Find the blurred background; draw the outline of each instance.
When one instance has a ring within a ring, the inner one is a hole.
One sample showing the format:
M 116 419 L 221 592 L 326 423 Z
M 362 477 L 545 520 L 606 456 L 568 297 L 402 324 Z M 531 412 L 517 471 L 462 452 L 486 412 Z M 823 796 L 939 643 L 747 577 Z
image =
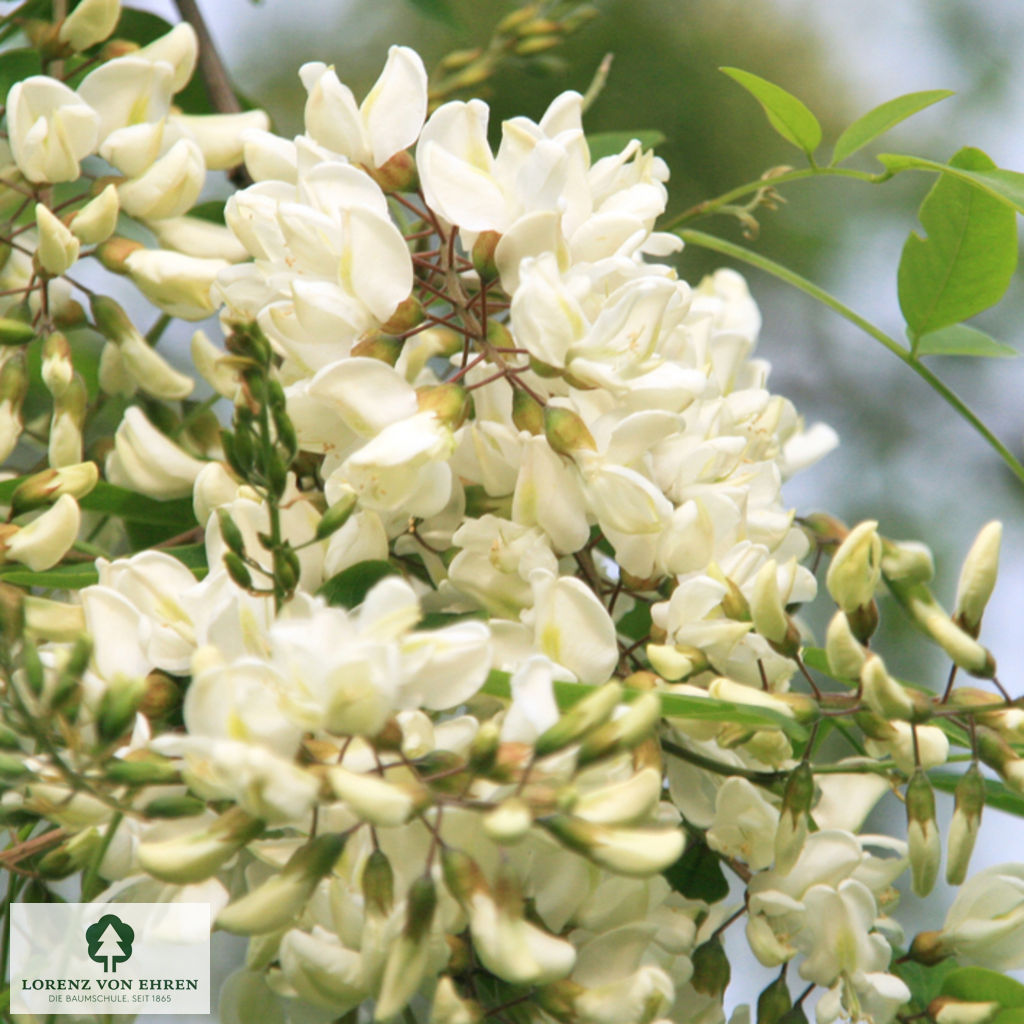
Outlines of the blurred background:
M 915 117 L 854 158 L 853 166 L 879 170 L 870 153 L 903 151 L 945 161 L 964 144 L 980 147 L 1001 167 L 1024 170 L 1024 78 L 1018 61 L 1024 45 L 1024 5 L 1014 0 L 862 0 L 852 3 L 811 0 L 596 0 L 602 15 L 535 66 L 505 71 L 486 85 L 494 127 L 514 113 L 539 118 L 552 96 L 567 88 L 585 91 L 606 52 L 615 56 L 606 87 L 588 114 L 587 131 L 657 129 L 667 137 L 658 151 L 672 168 L 670 214 L 761 175 L 766 169 L 803 159 L 771 130 L 755 101 L 716 69 L 726 64 L 754 72 L 798 94 L 824 125 L 826 147 L 860 113 L 901 93 L 948 87 L 957 95 Z M 1003 569 L 982 636 L 998 658 L 1002 683 L 1013 695 L 1024 692 L 1020 619 L 1024 609 L 1024 490 L 977 435 L 926 385 L 872 340 L 812 301 L 756 271 L 744 272 L 765 316 L 760 353 L 773 364 L 772 389 L 791 398 L 810 424 L 823 419 L 840 432 L 842 447 L 788 486 L 789 501 L 800 511 L 827 510 L 850 522 L 871 516 L 890 537 L 923 539 L 933 548 L 938 566 L 937 594 L 951 604 L 961 559 L 978 529 L 993 517 L 1005 521 Z M 361 99 L 376 78 L 392 42 L 415 46 L 429 67 L 450 50 L 484 44 L 499 18 L 516 5 L 482 0 L 261 0 L 199 0 L 235 85 L 253 103 L 268 109 L 281 135 L 300 132 L 304 94 L 295 72 L 304 61 L 325 60 Z M 809 277 L 900 340 L 903 325 L 896 298 L 896 269 L 905 237 L 918 227 L 915 213 L 933 178 L 911 172 L 881 187 L 831 180 L 785 186 L 786 206 L 760 215 L 761 235 L 750 246 Z M 932 368 L 978 411 L 1017 456 L 1024 445 L 1024 360 L 975 360 L 931 359 Z M 973 868 L 1022 857 L 1023 823 L 989 811 Z M 976 324 L 1003 341 L 1024 350 L 1024 275 L 1020 275 L 1001 306 L 979 317 Z M 907 678 L 940 688 L 946 668 L 910 636 L 891 665 Z M 906 894 L 900 913 L 910 932 L 942 924 L 934 894 L 925 919 L 915 897 Z M 680 274 L 693 282 L 724 261 L 705 252 L 687 251 L 679 259 Z M 752 999 L 767 979 L 756 968 L 729 988 L 732 1002 Z M 693 226 L 743 243 L 738 222 L 716 217 Z M 134 5 L 177 21 L 172 0 L 136 0 Z M 901 835 L 902 808 L 890 799 L 891 829 Z M 448 20 L 423 15 L 430 9 L 449 12 Z

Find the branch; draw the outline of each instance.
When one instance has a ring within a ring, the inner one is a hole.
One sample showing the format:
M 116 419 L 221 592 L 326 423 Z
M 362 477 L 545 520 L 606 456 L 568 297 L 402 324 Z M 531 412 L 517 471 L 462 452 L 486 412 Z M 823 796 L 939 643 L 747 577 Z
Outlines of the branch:
M 191 25 L 197 34 L 199 45 L 199 66 L 210 103 L 218 113 L 240 113 L 242 108 L 236 96 L 223 63 L 218 53 L 196 0 L 175 0 L 175 4 L 182 19 Z

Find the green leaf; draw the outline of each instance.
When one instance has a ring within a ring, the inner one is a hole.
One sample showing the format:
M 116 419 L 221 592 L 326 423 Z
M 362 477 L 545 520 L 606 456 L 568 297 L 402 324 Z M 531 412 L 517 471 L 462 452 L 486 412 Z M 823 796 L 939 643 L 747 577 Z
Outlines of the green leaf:
M 898 154 L 883 154 L 876 157 L 892 174 L 908 170 L 918 170 L 935 172 L 964 181 L 1012 207 L 1018 212 L 1024 214 L 1024 173 L 997 168 L 990 170 L 970 170 L 908 155 Z
M 655 130 L 643 130 L 635 132 L 621 131 L 614 131 L 595 133 L 587 136 L 586 139 L 590 154 L 591 161 L 594 162 L 607 156 L 618 154 L 635 139 L 639 141 L 644 149 L 653 149 L 662 144 L 666 141 L 666 137 L 662 132 Z
M 191 500 L 187 498 L 164 500 L 154 499 L 100 480 L 91 492 L 77 501 L 81 509 L 103 513 L 132 522 L 176 528 L 176 532 L 184 532 L 197 525 Z M 24 476 L 0 482 L 0 504 L 9 504 L 12 494 L 27 477 Z
M 223 226 L 225 224 L 224 213 L 226 201 L 221 199 L 212 199 L 196 205 L 189 210 L 187 215 Z
M 869 111 L 844 130 L 835 145 L 830 166 L 842 162 L 865 145 L 916 113 L 954 94 L 949 90 L 928 90 L 904 95 L 885 102 Z
M 75 590 L 98 583 L 98 573 L 91 562 L 83 562 L 73 564 L 59 565 L 49 570 L 33 571 L 20 566 L 4 567 L 0 572 L 0 581 L 22 587 L 38 587 L 48 589 Z
M 0 54 L 0 103 L 5 103 L 9 91 L 14 84 L 26 78 L 43 73 L 39 52 L 33 48 L 18 48 L 9 50 Z
M 617 631 L 622 635 L 636 641 L 647 636 L 650 632 L 652 624 L 650 605 L 638 601 L 633 608 L 619 619 L 616 625 Z
M 818 120 L 803 102 L 782 88 L 754 74 L 730 67 L 723 67 L 719 69 L 737 82 L 757 99 L 763 108 L 773 128 L 788 141 L 800 148 L 810 157 L 821 142 L 822 130 Z
M 703 841 L 697 840 L 689 845 L 677 861 L 662 873 L 673 889 L 689 899 L 701 900 L 707 903 L 714 903 L 726 897 L 729 891 L 729 886 L 721 867 L 720 859 Z
M 907 985 L 911 992 L 910 1012 L 915 1013 L 924 1013 L 933 999 L 940 995 L 944 980 L 951 972 L 959 969 L 953 959 L 943 960 L 936 964 L 928 966 L 912 961 L 895 958 L 891 970 Z
M 438 22 L 449 28 L 459 28 L 459 22 L 449 0 L 407 0 L 407 3 L 418 11 L 421 15 Z
M 1005 1008 L 1024 1008 L 1024 985 L 996 971 L 979 967 L 962 967 L 950 972 L 943 981 L 940 994 L 974 1002 L 994 1001 L 999 1003 Z
M 1017 263 L 1017 236 L 1015 216 L 1005 204 L 962 181 L 943 175 L 928 193 L 919 211 L 919 218 L 928 235 L 924 238 L 912 232 L 904 245 L 898 272 L 898 297 L 916 353 L 916 340 L 922 335 L 964 320 L 999 302 L 1008 287 Z M 975 171 L 995 168 L 992 162 L 983 152 L 968 147 L 957 152 L 949 165 Z
M 1011 790 L 999 780 L 985 779 L 985 802 L 987 806 L 1003 812 L 1024 818 L 1024 798 Z M 936 772 L 929 775 L 935 788 L 945 792 L 953 793 L 961 776 L 957 774 L 945 772 Z
M 1013 347 L 997 341 L 978 329 L 961 324 L 956 324 L 923 334 L 918 340 L 915 351 L 918 356 L 939 355 L 982 357 L 1014 357 L 1019 354 Z
M 806 728 L 794 720 L 774 710 L 713 699 L 665 693 L 660 693 L 663 715 L 667 717 L 726 722 L 761 728 L 778 728 L 797 740 L 805 739 L 809 733 Z M 591 692 L 593 687 L 586 684 L 555 681 L 553 687 L 556 703 L 563 712 Z M 508 673 L 492 669 L 480 692 L 508 700 L 511 696 L 510 677 Z
M 368 560 L 349 567 L 326 581 L 317 592 L 318 596 L 323 596 L 329 605 L 352 608 L 360 604 L 374 584 L 387 576 L 399 573 L 389 562 L 380 560 Z

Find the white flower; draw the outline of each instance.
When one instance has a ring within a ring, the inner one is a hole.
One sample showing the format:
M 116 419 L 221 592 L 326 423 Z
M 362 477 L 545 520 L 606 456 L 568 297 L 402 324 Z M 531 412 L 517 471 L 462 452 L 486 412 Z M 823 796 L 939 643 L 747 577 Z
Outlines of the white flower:
M 1000 971 L 1015 970 L 1024 964 L 1024 865 L 1008 863 L 988 868 L 972 876 L 960 889 L 946 916 L 941 935 L 942 946 L 954 954 L 961 964 L 970 965 L 974 964 Z
M 118 193 L 115 185 L 111 184 L 104 187 L 102 191 L 74 214 L 70 224 L 71 230 L 79 240 L 88 244 L 97 244 L 106 240 L 115 231 L 119 209 Z
M 68 44 L 77 51 L 82 51 L 97 43 L 107 39 L 114 30 L 121 13 L 121 0 L 82 0 L 71 14 L 61 23 L 58 35 L 60 41 Z
M 190 456 L 152 425 L 140 408 L 134 406 L 127 409 L 114 438 L 114 450 L 108 455 L 105 466 L 106 478 L 112 483 L 138 491 L 151 497 L 162 498 L 184 497 L 191 493 L 192 485 L 205 463 Z
M 755 872 L 768 867 L 774 859 L 774 841 L 780 815 L 748 780 L 731 776 L 719 789 L 716 801 L 715 819 L 707 834 L 708 845 L 714 850 L 746 862 Z
M 37 251 L 37 257 L 42 268 L 50 275 L 59 276 L 69 269 L 76 261 L 80 246 L 79 240 L 43 203 L 36 203 L 35 213 L 39 240 Z
M 225 260 L 196 257 L 161 249 L 140 249 L 130 254 L 125 262 L 125 266 L 135 284 L 157 307 L 170 315 L 193 321 L 203 319 L 211 315 L 215 308 L 210 295 L 210 289 L 218 273 L 229 265 Z
M 18 528 L 15 533 L 0 537 L 0 557 L 9 561 L 19 561 L 35 572 L 49 569 L 62 559 L 76 539 L 81 519 L 80 511 L 76 500 L 69 494 L 63 494 L 54 504 L 26 526 Z
M 32 182 L 63 182 L 78 179 L 80 172 L 79 162 L 94 151 L 99 137 L 99 117 L 90 105 L 61 83 L 46 76 L 32 76 L 15 84 L 8 95 L 6 107 L 8 131 L 12 154 L 19 170 Z
M 338 80 L 333 68 L 319 63 L 305 64 L 299 74 L 309 94 L 305 109 L 305 123 L 308 134 L 323 146 L 347 157 L 353 162 L 379 168 L 392 156 L 412 145 L 418 137 L 427 109 L 427 76 L 421 58 L 408 47 L 391 46 L 383 71 L 358 109 L 351 91 Z
M 162 156 L 150 165 L 140 176 L 129 179 L 118 188 L 121 207 L 131 216 L 144 219 L 155 219 L 181 216 L 195 204 L 206 178 L 206 170 L 201 150 L 194 142 L 181 138 Z

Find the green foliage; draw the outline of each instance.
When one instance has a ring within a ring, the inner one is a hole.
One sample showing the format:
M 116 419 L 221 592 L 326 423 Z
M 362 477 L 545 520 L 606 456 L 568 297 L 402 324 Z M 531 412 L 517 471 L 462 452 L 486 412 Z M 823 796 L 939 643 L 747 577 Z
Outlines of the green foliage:
M 883 103 L 869 111 L 850 125 L 836 141 L 830 166 L 843 161 L 866 145 L 909 117 L 933 104 L 954 94 L 948 90 L 930 90 L 906 94 Z
M 338 607 L 353 608 L 361 603 L 371 588 L 382 579 L 390 575 L 397 575 L 397 570 L 389 562 L 371 560 L 358 563 L 344 570 L 327 580 L 320 588 L 317 593 L 326 600 L 328 604 Z
M 409 5 L 422 15 L 441 24 L 450 29 L 456 29 L 460 26 L 455 12 L 449 0 L 405 0 Z
M 643 130 L 632 132 L 627 131 L 601 132 L 587 135 L 586 140 L 592 162 L 620 152 L 633 140 L 638 140 L 644 149 L 654 149 L 666 141 L 665 133 L 655 130 Z
M 954 960 L 944 959 L 933 965 L 925 965 L 912 960 L 896 958 L 891 969 L 907 986 L 911 991 L 910 1012 L 917 1014 L 924 1014 L 932 1000 L 942 994 L 945 980 L 951 973 L 958 970 Z
M 822 132 L 820 124 L 815 116 L 803 102 L 782 88 L 754 74 L 731 67 L 722 67 L 721 70 L 748 91 L 762 106 L 773 128 L 785 139 L 804 151 L 813 163 L 813 154 L 821 142 Z
M 729 885 L 722 870 L 720 858 L 700 839 L 695 839 L 690 843 L 677 861 L 664 872 L 664 876 L 673 889 L 689 899 L 702 900 L 708 903 L 713 903 L 725 898 L 729 892 Z
M 988 308 L 1003 298 L 1017 264 L 1017 233 L 1014 213 L 1002 202 L 981 192 L 971 184 L 944 175 L 933 187 L 922 204 L 918 217 L 927 233 L 925 239 L 912 232 L 905 243 L 898 271 L 899 302 L 914 344 L 921 335 L 958 323 Z M 978 149 L 964 148 L 951 159 L 950 166 L 980 172 L 996 168 L 992 161 Z
M 1000 1003 L 1006 1009 L 1024 1008 L 1024 984 L 995 971 L 980 967 L 962 967 L 949 972 L 943 979 L 939 994 L 969 1001 L 992 1001 Z
M 943 355 L 1000 358 L 1013 357 L 1018 354 L 1015 349 L 994 339 L 982 331 L 962 324 L 954 324 L 922 335 L 918 338 L 915 351 L 918 356 Z
M 1024 819 L 1024 798 L 1011 790 L 1001 781 L 993 779 L 985 779 L 986 806 Z M 954 793 L 961 776 L 957 774 L 946 772 L 934 772 L 930 776 L 932 782 L 936 789 L 950 793 Z
M 983 169 L 962 167 L 952 163 L 946 164 L 914 156 L 899 154 L 882 154 L 877 157 L 890 174 L 911 170 L 938 172 L 945 176 L 966 182 L 1012 207 L 1018 212 L 1024 214 L 1024 173 L 1007 170 L 1001 168 Z
M 38 51 L 31 48 L 10 49 L 0 54 L 0 100 L 5 101 L 10 88 L 16 83 L 28 77 L 42 73 L 42 64 Z

